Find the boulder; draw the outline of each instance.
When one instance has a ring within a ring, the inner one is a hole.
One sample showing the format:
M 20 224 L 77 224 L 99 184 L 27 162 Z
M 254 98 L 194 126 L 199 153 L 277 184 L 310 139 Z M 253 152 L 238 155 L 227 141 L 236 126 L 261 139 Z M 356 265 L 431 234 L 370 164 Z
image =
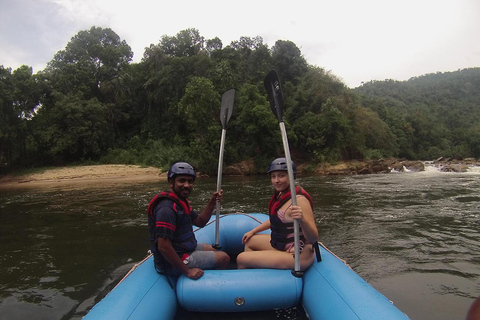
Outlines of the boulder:
M 440 167 L 440 171 L 445 172 L 455 172 L 459 173 L 463 172 L 467 172 L 469 166 L 465 164 L 460 164 L 451 163 L 441 166 Z
M 249 160 L 246 160 L 229 166 L 225 168 L 224 174 L 227 175 L 248 175 L 253 173 L 255 168 L 255 163 L 253 159 Z
M 423 161 L 401 161 L 402 165 L 409 170 L 412 171 L 416 172 L 425 171 L 425 166 Z

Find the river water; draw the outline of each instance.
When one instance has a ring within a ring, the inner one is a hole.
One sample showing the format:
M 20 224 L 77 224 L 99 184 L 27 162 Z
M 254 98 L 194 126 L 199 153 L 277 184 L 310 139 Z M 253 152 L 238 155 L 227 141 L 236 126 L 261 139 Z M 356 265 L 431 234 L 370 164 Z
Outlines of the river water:
M 314 211 L 319 231 L 319 240 L 349 264 L 360 275 L 391 300 L 413 320 L 441 320 L 464 319 L 468 309 L 476 297 L 480 296 L 480 171 L 476 166 L 466 173 L 442 173 L 428 166 L 426 171 L 417 173 L 397 173 L 356 176 L 313 176 L 299 177 L 298 181 L 314 198 L 315 206 Z M 166 188 L 165 182 L 158 184 L 119 185 L 106 187 L 65 188 L 51 187 L 47 189 L 0 190 L 0 319 L 79 319 L 137 262 L 147 254 L 148 240 L 145 208 L 157 190 Z M 223 212 L 266 212 L 266 205 L 272 191 L 267 176 L 257 177 L 223 177 L 224 198 Z M 216 180 L 212 178 L 198 178 L 191 200 L 194 209 L 202 209 L 209 196 L 216 188 Z M 280 315 L 258 314 L 254 319 L 275 319 Z M 283 318 L 296 318 L 286 313 Z

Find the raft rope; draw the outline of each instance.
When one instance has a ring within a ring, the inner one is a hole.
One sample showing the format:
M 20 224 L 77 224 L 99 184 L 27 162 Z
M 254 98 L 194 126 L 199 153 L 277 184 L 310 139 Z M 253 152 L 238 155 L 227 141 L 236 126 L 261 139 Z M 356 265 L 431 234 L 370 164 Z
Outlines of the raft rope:
M 150 250 L 148 250 L 147 255 L 143 260 L 135 264 L 134 265 L 126 274 L 115 286 L 111 291 L 112 291 L 121 283 L 137 268 L 152 256 L 152 254 Z
M 345 266 L 346 266 L 354 272 L 356 271 L 345 261 L 347 260 L 342 259 L 339 257 L 324 245 L 322 242 L 318 241 L 318 244 L 326 250 L 336 258 L 342 262 L 343 262 Z M 394 302 L 392 300 L 388 299 L 390 302 L 390 303 L 394 304 Z
M 148 250 L 147 254 L 144 258 L 144 259 L 134 265 L 125 275 L 115 286 L 111 291 L 117 287 L 121 283 L 136 269 L 152 256 L 152 251 Z M 342 262 L 349 268 L 353 270 L 350 265 L 345 261 L 347 260 L 342 259 L 324 245 L 321 241 L 316 242 L 324 249 L 327 251 L 333 256 Z M 244 213 L 239 212 L 235 213 L 228 214 L 230 215 L 243 215 L 247 216 L 256 221 L 260 224 L 263 222 L 247 213 Z M 216 220 L 209 221 L 206 225 L 213 223 Z M 220 219 L 226 216 L 227 215 L 221 215 Z M 201 228 L 198 228 L 193 231 L 195 231 Z
M 148 250 L 147 254 L 144 258 L 144 259 L 134 265 L 117 284 L 114 288 L 114 289 L 122 282 L 136 269 L 152 256 L 152 251 Z M 348 267 L 353 270 L 347 262 L 339 257 L 333 252 L 325 246 L 322 242 L 318 241 L 318 244 L 336 258 L 341 261 Z M 260 224 L 262 223 L 262 221 L 258 219 L 247 213 L 246 213 L 236 212 L 238 213 L 233 213 L 227 214 L 230 215 L 244 215 L 254 220 Z M 213 221 L 209 221 L 206 225 L 207 225 L 211 224 L 215 222 L 215 220 L 211 220 Z M 220 218 L 220 219 L 226 216 L 228 216 L 223 214 Z M 201 228 L 197 228 L 193 231 L 197 231 Z
M 254 220 L 260 224 L 264 223 L 260 220 L 252 216 L 251 214 L 239 212 L 235 212 L 237 213 L 231 213 L 220 216 L 220 220 L 221 219 L 227 216 L 232 215 L 244 215 Z M 215 222 L 215 218 L 214 220 L 209 221 L 205 226 L 206 226 Z M 195 232 L 200 229 L 202 228 L 198 227 L 193 231 Z
M 353 270 L 350 266 L 346 261 L 347 260 L 342 259 L 339 257 L 324 245 L 322 242 L 318 241 L 318 244 L 327 251 L 333 256 L 342 262 L 349 268 L 352 270 Z

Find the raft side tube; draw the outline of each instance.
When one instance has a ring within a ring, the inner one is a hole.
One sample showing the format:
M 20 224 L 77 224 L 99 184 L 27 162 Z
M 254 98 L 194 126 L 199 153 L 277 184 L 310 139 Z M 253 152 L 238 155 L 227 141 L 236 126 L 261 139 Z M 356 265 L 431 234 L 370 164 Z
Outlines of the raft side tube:
M 409 318 L 397 308 L 383 295 L 375 289 L 342 261 L 321 246 L 322 258 L 321 262 L 316 262 L 304 273 L 304 287 L 302 303 L 311 320 L 377 320 L 381 319 L 390 320 L 408 320 Z
M 158 274 L 155 270 L 152 256 L 140 265 L 111 291 L 108 295 L 93 307 L 83 319 L 88 320 L 138 320 L 142 319 L 165 320 L 173 319 L 177 310 L 177 304 L 175 292 L 172 288 L 166 276 Z
M 253 213 L 249 214 L 241 213 L 234 213 L 220 216 L 219 231 L 219 244 L 221 247 L 220 251 L 226 251 L 230 256 L 235 256 L 244 251 L 244 246 L 242 242 L 243 235 L 268 219 L 269 215 L 258 213 Z M 203 228 L 195 230 L 195 235 L 198 243 L 214 244 L 215 242 L 215 217 L 212 216 L 208 224 Z M 270 233 L 270 230 L 268 230 L 261 233 Z
M 199 280 L 193 280 L 183 275 L 178 278 L 177 285 L 177 298 L 180 306 L 189 311 L 200 312 L 243 312 L 273 310 L 294 307 L 300 303 L 302 294 L 302 279 L 293 276 L 290 270 L 264 269 L 244 269 L 242 270 L 205 270 L 204 274 Z

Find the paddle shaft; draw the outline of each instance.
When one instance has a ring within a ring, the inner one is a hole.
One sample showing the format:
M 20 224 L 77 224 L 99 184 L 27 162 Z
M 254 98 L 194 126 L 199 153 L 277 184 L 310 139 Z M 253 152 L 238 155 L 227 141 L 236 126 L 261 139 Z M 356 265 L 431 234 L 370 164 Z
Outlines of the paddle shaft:
M 223 163 L 224 146 L 226 134 L 226 129 L 222 129 L 221 141 L 220 146 L 219 157 L 219 161 L 217 177 L 217 192 L 220 192 L 221 188 L 222 181 Z M 220 205 L 220 201 L 216 200 L 216 213 L 215 234 L 215 242 L 214 247 L 219 247 L 219 223 L 220 211 L 221 207 Z
M 280 121 L 279 124 L 281 132 L 284 149 L 285 156 L 287 163 L 287 169 L 290 185 L 291 196 L 291 200 L 292 206 L 297 206 L 297 202 L 296 195 L 294 175 L 292 168 L 292 163 L 288 141 L 285 126 L 283 121 Z M 300 272 L 300 267 L 299 232 L 299 225 L 298 221 L 294 219 L 293 221 L 294 225 L 294 247 L 295 269 L 294 267 L 295 272 Z
M 235 89 L 230 89 L 223 94 L 222 97 L 220 115 L 220 121 L 222 125 L 222 131 L 220 147 L 217 180 L 217 192 L 220 192 L 221 188 L 223 165 L 223 161 L 224 147 L 226 132 L 226 127 L 231 116 L 233 111 L 235 93 Z M 221 249 L 219 242 L 219 221 L 221 206 L 220 202 L 217 199 L 215 208 L 216 212 L 215 235 L 215 242 L 212 246 L 216 249 Z
M 282 138 L 285 156 L 287 163 L 287 170 L 289 179 L 291 194 L 291 201 L 293 206 L 297 206 L 294 175 L 293 172 L 291 156 L 285 127 L 282 114 L 283 114 L 283 96 L 280 83 L 277 72 L 275 70 L 271 70 L 267 75 L 264 81 L 264 85 L 269 98 L 272 111 L 279 122 Z M 293 223 L 294 225 L 294 252 L 295 266 L 292 274 L 296 277 L 301 277 L 303 273 L 300 270 L 299 229 L 299 225 L 298 221 L 294 219 Z

